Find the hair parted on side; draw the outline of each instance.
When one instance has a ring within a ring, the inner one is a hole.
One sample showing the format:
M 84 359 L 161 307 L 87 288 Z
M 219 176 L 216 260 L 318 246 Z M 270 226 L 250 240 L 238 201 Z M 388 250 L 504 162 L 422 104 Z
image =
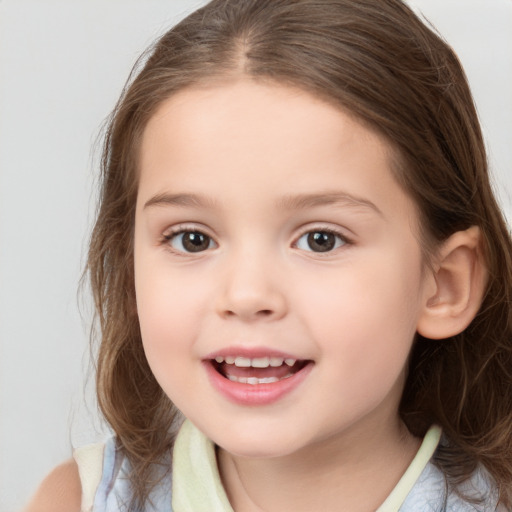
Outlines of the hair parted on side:
M 134 503 L 144 503 L 154 482 L 153 468 L 171 448 L 180 415 L 152 375 L 144 354 L 136 311 L 133 266 L 133 239 L 140 139 L 149 119 L 162 102 L 183 88 L 245 78 L 298 87 L 352 114 L 387 138 L 396 153 L 395 177 L 418 205 L 422 227 L 422 241 L 426 253 L 454 233 L 474 225 L 481 229 L 489 281 L 479 314 L 464 332 L 447 340 L 416 339 L 411 356 L 408 377 L 400 407 L 400 415 L 411 432 L 421 437 L 432 423 L 440 423 L 450 443 L 436 458 L 450 485 L 456 487 L 481 463 L 497 483 L 503 504 L 512 505 L 512 245 L 509 232 L 493 194 L 489 180 L 485 149 L 474 104 L 462 67 L 451 48 L 400 0 L 214 0 L 187 17 L 157 41 L 138 68 L 134 70 L 111 117 L 105 139 L 99 209 L 90 244 L 88 267 L 101 334 L 97 371 L 97 389 L 100 407 L 133 467 Z

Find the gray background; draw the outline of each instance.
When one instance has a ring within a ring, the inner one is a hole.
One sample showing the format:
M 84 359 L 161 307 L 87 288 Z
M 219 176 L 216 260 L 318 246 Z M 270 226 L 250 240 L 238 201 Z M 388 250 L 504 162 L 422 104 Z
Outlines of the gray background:
M 96 417 L 90 391 L 84 392 L 84 377 L 88 371 L 88 326 L 91 316 L 87 294 L 78 308 L 78 284 L 82 269 L 90 225 L 94 214 L 94 187 L 96 164 L 92 149 L 104 118 L 113 106 L 135 58 L 156 36 L 186 13 L 203 3 L 199 0 L 60 0 L 0 0 L 0 512 L 18 511 L 46 473 L 59 462 L 71 456 L 71 446 L 103 439 L 106 431 Z M 467 71 L 477 103 L 499 195 L 508 218 L 512 220 L 512 0 L 415 0 L 410 3 L 421 9 L 457 51 Z

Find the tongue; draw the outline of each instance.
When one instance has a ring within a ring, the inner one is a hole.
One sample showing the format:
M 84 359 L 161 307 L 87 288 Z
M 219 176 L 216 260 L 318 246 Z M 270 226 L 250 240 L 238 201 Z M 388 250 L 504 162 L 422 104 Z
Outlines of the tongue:
M 220 372 L 227 377 L 231 376 L 239 378 L 240 377 L 255 377 L 260 379 L 273 377 L 281 379 L 292 373 L 295 373 L 299 368 L 297 363 L 292 367 L 285 364 L 278 367 L 257 368 L 251 367 L 239 367 L 223 363 L 220 365 Z

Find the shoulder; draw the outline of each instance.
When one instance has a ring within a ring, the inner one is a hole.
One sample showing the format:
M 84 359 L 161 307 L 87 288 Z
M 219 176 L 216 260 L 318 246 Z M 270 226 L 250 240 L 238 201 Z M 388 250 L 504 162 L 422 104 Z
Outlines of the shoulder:
M 80 512 L 81 504 L 81 484 L 77 463 L 71 459 L 56 467 L 43 481 L 30 502 L 23 512 Z

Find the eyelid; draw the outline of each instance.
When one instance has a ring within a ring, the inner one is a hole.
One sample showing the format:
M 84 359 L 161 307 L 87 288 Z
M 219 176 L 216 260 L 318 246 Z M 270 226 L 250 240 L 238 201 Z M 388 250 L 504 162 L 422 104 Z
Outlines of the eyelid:
M 179 223 L 181 224 L 174 225 L 167 228 L 162 232 L 162 238 L 167 239 L 167 240 L 180 233 L 189 231 L 202 233 L 208 236 L 213 239 L 214 238 L 209 229 L 205 226 L 201 224 L 195 223 Z

